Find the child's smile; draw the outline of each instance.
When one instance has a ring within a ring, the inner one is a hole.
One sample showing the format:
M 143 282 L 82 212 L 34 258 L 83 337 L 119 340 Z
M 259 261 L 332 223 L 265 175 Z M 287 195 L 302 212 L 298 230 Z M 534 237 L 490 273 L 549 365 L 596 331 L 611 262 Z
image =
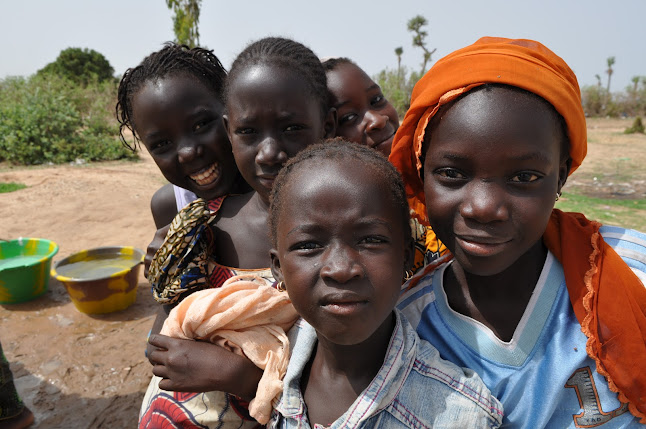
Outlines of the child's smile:
M 202 198 L 209 199 L 221 195 L 230 188 L 237 175 L 236 167 L 222 120 L 222 114 L 224 107 L 212 90 L 193 77 L 178 74 L 148 82 L 133 96 L 133 110 L 137 133 L 164 175 L 171 183 L 192 191 Z
M 399 122 L 396 110 L 385 98 L 379 86 L 362 70 L 357 66 L 351 63 L 341 63 L 332 70 L 327 70 L 328 86 L 333 98 L 333 105 L 337 110 L 337 135 L 345 137 L 357 143 L 366 145 L 375 149 L 388 156 L 390 152 L 395 133 L 399 126 Z
M 342 158 L 308 163 L 295 172 L 290 185 L 286 190 L 277 231 L 277 250 L 271 252 L 274 271 L 284 280 L 295 308 L 324 338 L 336 344 L 349 345 L 358 344 L 366 340 L 386 325 L 390 326 L 392 309 L 398 297 L 406 259 L 408 255 L 401 212 L 391 201 L 385 179 L 376 176 L 363 164 Z
M 542 246 L 541 236 L 545 230 L 557 193 L 566 179 L 567 167 L 561 153 L 561 135 L 555 113 L 539 100 L 506 88 L 495 87 L 469 93 L 435 118 L 427 130 L 428 146 L 424 166 L 424 187 L 430 222 L 438 236 L 454 254 L 458 263 L 468 272 L 482 276 L 497 274 L 511 266 L 534 246 Z

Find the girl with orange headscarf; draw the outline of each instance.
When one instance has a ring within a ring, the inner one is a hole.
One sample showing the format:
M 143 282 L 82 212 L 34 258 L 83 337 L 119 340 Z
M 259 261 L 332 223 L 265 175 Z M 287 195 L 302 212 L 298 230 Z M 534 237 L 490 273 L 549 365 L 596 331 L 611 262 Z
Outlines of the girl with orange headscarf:
M 484 38 L 441 59 L 414 87 L 410 108 L 394 140 L 390 159 L 404 177 L 411 206 L 420 221 L 429 224 L 451 252 L 408 281 L 399 306 L 422 338 L 436 346 L 444 358 L 475 370 L 505 407 L 505 422 L 513 427 L 633 427 L 646 422 L 646 234 L 589 221 L 582 215 L 552 209 L 568 177 L 582 162 L 587 150 L 586 126 L 576 76 L 562 59 L 536 41 Z

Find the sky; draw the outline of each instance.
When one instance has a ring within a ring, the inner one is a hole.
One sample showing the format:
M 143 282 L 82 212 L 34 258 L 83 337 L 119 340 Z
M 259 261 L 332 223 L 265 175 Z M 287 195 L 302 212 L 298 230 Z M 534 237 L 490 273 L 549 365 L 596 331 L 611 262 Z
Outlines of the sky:
M 605 87 L 607 80 L 607 58 L 613 56 L 616 60 L 611 82 L 611 91 L 625 90 L 634 75 L 646 76 L 646 0 L 547 0 L 535 1 L 511 0 L 398 0 L 391 2 L 379 0 L 329 0 L 322 2 L 307 0 L 203 0 L 199 24 L 200 44 L 214 50 L 227 69 L 239 52 L 250 42 L 269 35 L 290 37 L 308 46 L 320 57 L 345 56 L 354 60 L 372 76 L 385 68 L 397 68 L 396 47 L 403 47 L 402 64 L 415 69 L 420 69 L 422 51 L 411 44 L 412 37 L 406 26 L 409 19 L 418 14 L 427 18 L 427 46 L 436 49 L 432 62 L 485 36 L 535 39 L 544 44 L 564 59 L 577 75 L 580 85 L 594 85 L 599 74 Z M 127 68 L 136 66 L 146 55 L 161 48 L 163 43 L 173 39 L 172 14 L 163 0 L 0 0 L 0 69 L 0 79 L 10 76 L 28 76 L 55 60 L 60 51 L 69 47 L 94 49 L 106 57 L 119 77 Z

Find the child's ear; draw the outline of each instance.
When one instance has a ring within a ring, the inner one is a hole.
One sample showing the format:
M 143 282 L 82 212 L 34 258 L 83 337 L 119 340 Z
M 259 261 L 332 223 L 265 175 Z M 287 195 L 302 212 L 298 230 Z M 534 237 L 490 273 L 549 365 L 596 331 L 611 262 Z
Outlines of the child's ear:
M 572 162 L 572 158 L 568 157 L 568 158 L 562 160 L 559 169 L 559 176 L 557 193 L 561 193 L 562 188 L 565 184 L 567 180 L 571 168 Z
M 335 108 L 330 108 L 327 113 L 325 120 L 324 129 L 325 133 L 324 138 L 331 138 L 335 137 L 336 132 L 337 120 L 337 112 Z
M 271 268 L 272 274 L 275 280 L 279 282 L 284 280 L 278 255 L 278 251 L 275 249 L 271 249 L 270 252 L 271 264 Z

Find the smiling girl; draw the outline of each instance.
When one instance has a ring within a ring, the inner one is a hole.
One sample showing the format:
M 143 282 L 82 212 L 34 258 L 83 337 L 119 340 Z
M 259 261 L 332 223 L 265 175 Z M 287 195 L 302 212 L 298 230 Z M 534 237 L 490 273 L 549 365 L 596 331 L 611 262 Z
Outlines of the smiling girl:
M 413 249 L 409 225 L 409 211 L 401 178 L 384 157 L 371 149 L 341 140 L 336 140 L 308 148 L 290 161 L 279 175 L 273 189 L 270 224 L 274 248 L 271 252 L 273 274 L 286 288 L 293 305 L 303 319 L 289 334 L 293 339 L 292 354 L 285 379 L 283 393 L 268 427 L 275 428 L 410 428 L 431 427 L 486 428 L 498 427 L 502 420 L 502 409 L 477 375 L 440 359 L 436 349 L 419 339 L 404 317 L 394 307 L 400 292 L 402 275 L 412 262 Z
M 306 147 L 334 133 L 334 111 L 328 108 L 326 78 L 320 62 L 311 50 L 299 43 L 284 38 L 265 38 L 251 44 L 234 61 L 227 82 L 225 95 L 226 107 L 223 124 L 230 139 L 236 164 L 253 191 L 207 201 L 198 199 L 182 210 L 174 220 L 167 237 L 152 263 L 149 276 L 157 301 L 172 306 L 196 290 L 218 287 L 235 275 L 252 274 L 263 279 L 267 285 L 274 285 L 270 264 L 269 251 L 271 247 L 267 226 L 270 193 L 276 176 L 287 160 Z M 248 416 L 245 402 L 239 398 L 251 399 L 255 394 L 260 372 L 247 360 L 208 343 L 176 339 L 161 335 L 152 335 L 148 341 L 154 349 L 149 355 L 155 376 L 144 399 L 140 427 L 149 426 L 160 412 L 167 413 L 171 409 L 184 420 L 206 425 L 231 427 L 252 426 L 258 424 Z M 172 395 L 164 390 L 176 391 Z
M 399 305 L 421 336 L 437 347 L 444 358 L 475 370 L 505 407 L 505 425 L 518 428 L 614 427 L 639 427 L 638 418 L 646 423 L 646 373 L 642 370 L 646 353 L 646 238 L 644 234 L 587 220 L 583 215 L 552 210 L 570 174 L 582 163 L 587 150 L 586 127 L 578 83 L 573 72 L 562 59 L 537 41 L 485 38 L 438 61 L 416 86 L 411 106 L 397 135 L 390 159 L 404 176 L 409 201 L 420 219 L 429 224 L 452 253 L 413 278 Z

